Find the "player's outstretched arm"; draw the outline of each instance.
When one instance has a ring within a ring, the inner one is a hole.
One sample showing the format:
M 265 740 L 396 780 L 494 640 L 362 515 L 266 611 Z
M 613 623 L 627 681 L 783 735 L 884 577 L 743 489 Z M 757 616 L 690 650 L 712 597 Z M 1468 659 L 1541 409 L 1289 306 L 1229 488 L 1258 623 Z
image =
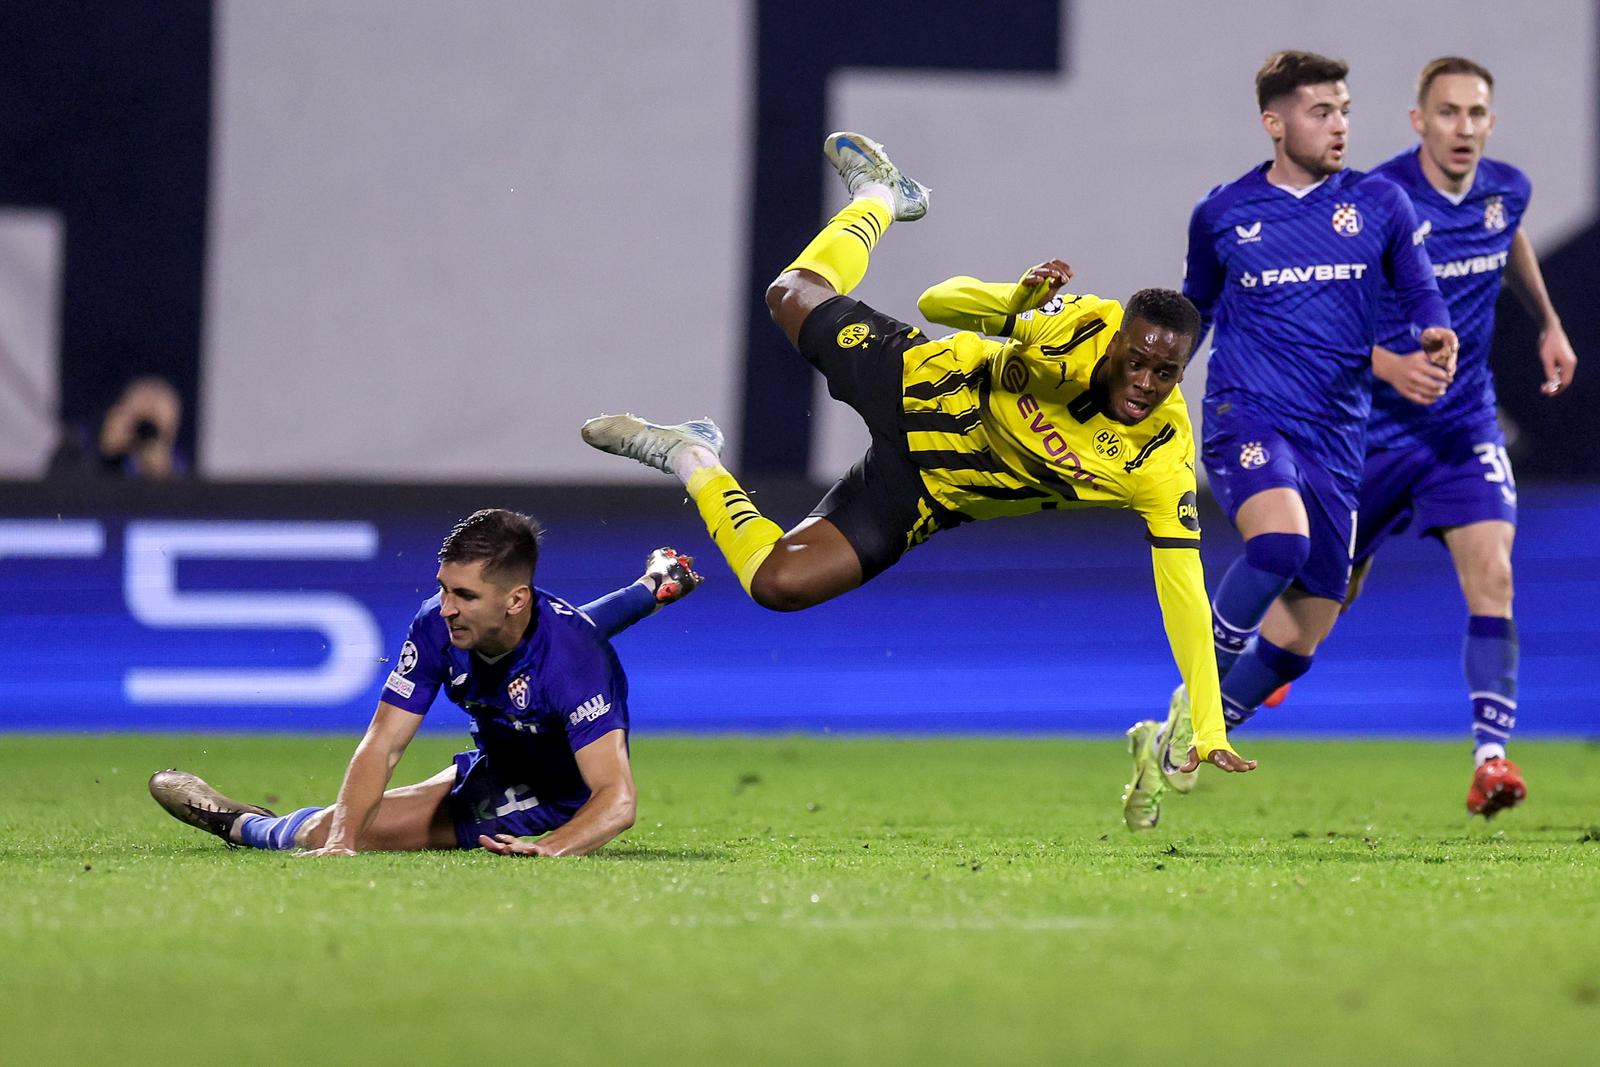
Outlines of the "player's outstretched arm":
M 358 745 L 348 767 L 335 804 L 327 838 L 322 846 L 297 854 L 304 856 L 355 855 L 360 836 L 373 819 L 393 771 L 420 726 L 423 717 L 381 701 L 366 732 Z
M 580 773 L 591 790 L 590 798 L 566 824 L 531 842 L 510 835 L 480 836 L 479 843 L 490 852 L 501 855 L 527 855 L 548 856 L 583 855 L 594 852 L 634 824 L 636 813 L 636 794 L 628 756 L 625 730 L 617 729 L 609 732 L 574 753 Z
M 918 300 L 919 312 L 931 322 L 995 336 L 1006 336 L 1015 315 L 1038 308 L 1049 302 L 1073 276 L 1072 268 L 1061 259 L 1052 259 L 1029 268 L 1017 283 L 990 283 L 968 276 L 957 276 L 936 284 L 925 291 Z
M 1257 763 L 1239 756 L 1229 744 L 1221 708 L 1221 698 L 1213 645 L 1210 609 L 1196 540 L 1191 547 L 1152 547 L 1152 554 L 1158 598 L 1164 625 L 1177 667 L 1188 689 L 1194 733 L 1193 764 L 1184 769 L 1192 772 L 1202 759 L 1226 771 L 1252 771 Z
M 1513 239 L 1507 275 L 1508 283 L 1530 316 L 1540 325 L 1539 354 L 1544 372 L 1541 392 L 1548 396 L 1560 395 L 1571 383 L 1576 372 L 1577 358 L 1547 291 L 1535 251 L 1525 233 L 1520 228 Z

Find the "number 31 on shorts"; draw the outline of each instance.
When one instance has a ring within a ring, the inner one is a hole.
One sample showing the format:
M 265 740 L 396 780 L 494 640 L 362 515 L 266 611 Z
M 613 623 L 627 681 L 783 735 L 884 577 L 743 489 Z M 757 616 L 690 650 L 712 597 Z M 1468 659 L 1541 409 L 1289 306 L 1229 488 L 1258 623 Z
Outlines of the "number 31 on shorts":
M 1493 442 L 1484 442 L 1474 446 L 1473 450 L 1480 462 L 1488 468 L 1484 473 L 1485 480 L 1499 485 L 1503 497 L 1507 504 L 1515 505 L 1517 498 L 1514 476 L 1509 458 L 1504 447 Z

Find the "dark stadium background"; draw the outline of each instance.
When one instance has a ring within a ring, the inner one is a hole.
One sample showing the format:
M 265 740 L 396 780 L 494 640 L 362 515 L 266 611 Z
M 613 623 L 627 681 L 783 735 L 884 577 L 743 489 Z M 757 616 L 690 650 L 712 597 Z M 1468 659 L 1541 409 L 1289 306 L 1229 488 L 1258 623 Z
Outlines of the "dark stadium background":
M 333 482 L 309 476 L 288 481 L 190 482 L 175 486 L 0 482 L 0 591 L 8 603 L 13 667 L 0 678 L 0 730 L 166 729 L 359 730 L 417 602 L 431 590 L 432 550 L 455 517 L 483 505 L 530 509 L 551 527 L 540 583 L 579 602 L 633 578 L 646 550 L 665 542 L 699 554 L 711 582 L 694 597 L 619 639 L 639 730 L 1112 731 L 1163 709 L 1172 677 L 1137 522 L 1125 514 L 1078 513 L 972 527 L 941 537 L 860 593 L 799 616 L 777 616 L 750 605 L 713 550 L 692 508 L 671 488 L 499 480 L 486 484 Z M 165 375 L 187 400 L 183 443 L 204 473 L 206 270 L 214 156 L 217 8 L 208 2 L 30 3 L 0 10 L 0 205 L 58 213 L 63 235 L 59 298 L 59 420 L 92 424 L 133 372 Z M 839 68 L 1051 73 L 1072 65 L 1072 4 L 1034 0 L 1012 6 L 1039 33 L 1001 33 L 962 3 L 928 3 L 888 34 L 857 35 L 861 4 L 753 5 L 751 178 L 764 192 L 748 220 L 738 398 L 743 470 L 775 518 L 796 520 L 820 492 L 806 481 L 813 423 L 809 371 L 784 353 L 757 300 L 762 286 L 812 232 L 825 206 L 814 152 L 829 123 L 827 80 Z M 1541 253 L 1548 283 L 1583 366 L 1569 395 L 1550 405 L 1526 388 L 1533 330 L 1507 296 L 1494 351 L 1503 405 L 1513 423 L 1523 512 L 1516 557 L 1522 655 L 1521 735 L 1600 735 L 1591 695 L 1600 658 L 1600 485 L 1600 219 Z M 1408 535 L 1386 550 L 1360 609 L 1342 623 L 1286 706 L 1257 720 L 1264 732 L 1466 734 L 1458 659 L 1463 611 L 1443 552 Z M 346 558 L 259 559 L 250 550 L 176 565 L 178 597 L 238 593 L 344 597 L 378 625 L 382 649 L 335 701 L 274 703 L 249 696 L 251 671 L 315 671 L 329 653 L 317 630 L 152 624 L 130 608 L 129 536 L 154 523 L 221 521 L 354 523 L 373 537 L 371 554 Z M 158 704 L 129 697 L 129 673 L 149 669 L 243 671 L 208 700 Z M 1205 513 L 1208 565 L 1222 567 L 1237 543 L 1213 507 Z M 317 380 L 284 380 L 282 402 L 317 390 Z M 50 540 L 51 524 L 85 534 L 79 548 Z M 432 722 L 459 731 L 461 715 L 440 702 Z

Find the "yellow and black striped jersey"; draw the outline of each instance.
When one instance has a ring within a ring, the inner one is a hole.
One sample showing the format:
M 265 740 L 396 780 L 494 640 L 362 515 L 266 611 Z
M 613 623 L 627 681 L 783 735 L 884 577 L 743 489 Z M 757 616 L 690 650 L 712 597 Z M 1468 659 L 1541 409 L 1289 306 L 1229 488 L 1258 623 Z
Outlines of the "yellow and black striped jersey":
M 1001 343 L 965 333 L 917 346 L 905 352 L 903 403 L 908 446 L 930 496 L 942 506 L 974 519 L 1076 506 L 1131 507 L 1143 517 L 1152 544 L 1194 545 L 1200 537 L 1195 495 L 1193 431 L 1182 395 L 1176 390 L 1140 423 L 1130 426 L 1110 418 L 1091 383 L 1122 320 L 1121 304 L 1090 295 L 1060 295 L 1041 308 L 1000 317 L 973 314 L 974 280 L 957 278 L 927 291 L 919 305 L 930 319 L 954 325 L 986 325 L 1011 338 Z
M 929 495 L 941 506 L 973 519 L 1075 506 L 1134 508 L 1145 520 L 1164 628 L 1189 696 L 1196 745 L 1201 757 L 1228 747 L 1212 642 L 1210 609 L 1200 557 L 1193 432 L 1182 394 L 1176 390 L 1136 426 L 1112 421 L 1092 380 L 1123 320 L 1121 304 L 1090 295 L 1060 295 L 1039 307 L 1040 288 L 957 277 L 925 291 L 918 306 L 931 321 L 1006 337 L 997 342 L 966 331 L 911 347 L 904 352 L 903 409 L 908 447 Z

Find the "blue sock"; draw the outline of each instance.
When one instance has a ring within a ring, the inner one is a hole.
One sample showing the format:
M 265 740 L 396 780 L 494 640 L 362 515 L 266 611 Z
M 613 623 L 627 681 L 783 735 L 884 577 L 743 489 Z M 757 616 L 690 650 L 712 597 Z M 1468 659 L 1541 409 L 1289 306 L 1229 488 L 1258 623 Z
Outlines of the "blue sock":
M 320 807 L 305 807 L 284 816 L 274 817 L 247 814 L 240 816 L 240 831 L 241 843 L 251 848 L 287 851 L 295 849 L 294 837 L 299 828 L 311 817 L 324 809 Z
M 1516 722 L 1516 692 L 1519 646 L 1514 620 L 1490 616 L 1469 616 L 1463 651 L 1463 666 L 1473 708 L 1473 732 L 1476 762 L 1505 755 L 1505 747 Z
M 1222 697 L 1224 717 L 1229 728 L 1240 725 L 1253 716 L 1263 700 L 1279 687 L 1304 675 L 1312 665 L 1313 657 L 1294 653 L 1276 646 L 1258 634 L 1222 682 Z
M 1234 562 L 1220 583 L 1212 605 L 1214 635 L 1219 675 L 1225 677 L 1243 652 L 1271 604 L 1286 589 L 1309 557 L 1310 543 L 1308 536 L 1270 532 L 1245 541 L 1245 554 Z
M 605 637 L 610 638 L 652 614 L 656 610 L 657 604 L 653 591 L 636 582 L 600 598 L 579 608 Z

